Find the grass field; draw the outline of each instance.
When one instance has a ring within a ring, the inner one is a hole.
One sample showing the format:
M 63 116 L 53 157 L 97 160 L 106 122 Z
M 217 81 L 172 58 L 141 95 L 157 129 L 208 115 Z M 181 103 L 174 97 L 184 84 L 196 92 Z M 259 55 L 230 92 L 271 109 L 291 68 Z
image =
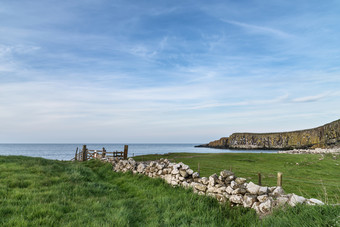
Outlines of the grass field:
M 159 179 L 152 179 L 144 176 L 118 173 L 113 172 L 110 164 L 105 164 L 94 160 L 82 163 L 76 163 L 18 156 L 0 156 L 0 226 L 336 226 L 340 224 L 339 206 L 319 206 L 313 207 L 301 206 L 277 211 L 272 215 L 259 219 L 253 210 L 240 207 L 230 208 L 228 204 L 222 205 L 212 198 L 197 195 L 188 190 L 181 188 L 173 188 Z
M 326 155 L 325 156 L 308 154 L 304 155 L 256 153 L 222 153 L 214 154 L 172 153 L 164 155 L 151 155 L 134 157 L 135 160 L 153 160 L 161 158 L 165 158 L 177 162 L 182 162 L 190 166 L 193 170 L 197 171 L 199 162 L 201 176 L 209 176 L 214 173 L 218 174 L 222 169 L 232 170 L 237 176 L 246 178 L 254 183 L 258 183 L 258 173 L 260 172 L 262 176 L 262 185 L 275 186 L 277 179 L 277 172 L 283 172 L 283 188 L 288 193 L 293 193 L 304 196 L 307 198 L 316 198 L 331 204 L 340 204 L 340 156 Z

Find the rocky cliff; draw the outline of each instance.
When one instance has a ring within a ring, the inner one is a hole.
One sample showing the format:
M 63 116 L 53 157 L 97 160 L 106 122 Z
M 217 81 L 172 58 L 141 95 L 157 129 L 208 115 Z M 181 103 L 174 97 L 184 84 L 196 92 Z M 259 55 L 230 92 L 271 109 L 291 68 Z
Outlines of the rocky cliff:
M 273 133 L 234 133 L 228 137 L 222 137 L 221 139 L 210 142 L 210 143 L 197 146 L 198 147 L 206 147 L 228 149 L 278 149 L 282 150 L 287 149 L 296 149 L 319 148 L 324 148 L 332 146 L 340 146 L 340 119 L 325 125 L 316 128 L 304 130 L 287 132 Z

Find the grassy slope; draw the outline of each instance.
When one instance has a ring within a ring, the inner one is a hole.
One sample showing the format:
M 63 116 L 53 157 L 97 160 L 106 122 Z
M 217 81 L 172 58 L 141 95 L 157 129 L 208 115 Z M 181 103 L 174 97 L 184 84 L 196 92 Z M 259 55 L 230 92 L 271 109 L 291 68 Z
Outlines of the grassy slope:
M 258 182 L 258 172 L 262 173 L 262 185 L 275 186 L 277 179 L 277 172 L 283 172 L 283 187 L 286 192 L 302 195 L 308 198 L 313 197 L 332 204 L 336 203 L 340 204 L 340 158 L 338 155 L 335 160 L 332 155 L 326 155 L 323 160 L 319 160 L 322 155 L 304 155 L 252 153 L 237 153 L 203 154 L 181 153 L 174 153 L 165 155 L 151 155 L 135 157 L 135 160 L 152 160 L 161 158 L 166 158 L 187 164 L 196 171 L 199 163 L 201 176 L 209 176 L 214 173 L 218 173 L 222 170 L 231 168 L 237 176 L 246 178 L 256 183 Z
M 214 199 L 194 194 L 190 191 L 179 188 L 172 188 L 159 179 L 153 179 L 143 176 L 136 176 L 112 172 L 110 164 L 104 164 L 97 161 L 91 161 L 84 163 L 75 163 L 16 156 L 0 157 L 0 226 L 36 226 L 40 225 L 51 226 L 157 226 L 254 226 L 261 225 L 268 226 L 273 225 L 277 226 L 302 225 L 335 225 L 340 222 L 338 215 L 340 211 L 339 207 L 324 206 L 312 207 L 298 207 L 284 211 L 279 211 L 272 216 L 259 220 L 253 210 L 238 207 L 230 209 L 227 205 L 220 205 Z

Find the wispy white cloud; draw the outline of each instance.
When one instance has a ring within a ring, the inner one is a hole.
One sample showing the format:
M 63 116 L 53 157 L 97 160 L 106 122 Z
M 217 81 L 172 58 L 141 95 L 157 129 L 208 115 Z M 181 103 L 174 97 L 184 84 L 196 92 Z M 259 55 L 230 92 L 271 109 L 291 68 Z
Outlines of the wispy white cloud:
M 326 97 L 330 95 L 329 91 L 328 93 L 319 94 L 317 95 L 307 96 L 296 98 L 291 101 L 295 102 L 315 102 L 321 100 Z
M 221 19 L 223 22 L 241 27 L 252 33 L 254 33 L 270 35 L 280 38 L 291 38 L 295 37 L 293 35 L 283 31 L 276 29 L 264 26 L 253 25 L 248 23 L 246 23 L 230 20 Z

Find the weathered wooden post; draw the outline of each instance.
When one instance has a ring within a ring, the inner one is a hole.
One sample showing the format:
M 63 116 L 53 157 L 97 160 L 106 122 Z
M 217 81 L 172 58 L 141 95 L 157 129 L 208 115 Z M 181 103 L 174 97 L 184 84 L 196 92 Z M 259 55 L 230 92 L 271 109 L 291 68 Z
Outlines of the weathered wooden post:
M 261 178 L 261 173 L 259 171 L 258 176 L 258 185 L 262 186 L 260 185 L 262 185 Z
M 277 186 L 283 187 L 282 186 L 282 174 L 283 173 L 279 172 L 277 174 Z
M 102 157 L 104 158 L 106 155 L 106 150 L 103 146 L 102 151 Z
M 200 176 L 200 163 L 198 163 L 198 170 L 197 171 Z
M 82 152 L 82 161 L 87 161 L 87 149 L 86 145 L 83 145 Z
M 124 145 L 124 155 L 123 159 L 126 160 L 128 155 L 128 145 Z
M 77 147 L 75 155 L 75 161 L 77 161 L 77 160 L 78 156 L 77 158 L 78 154 L 78 147 Z

